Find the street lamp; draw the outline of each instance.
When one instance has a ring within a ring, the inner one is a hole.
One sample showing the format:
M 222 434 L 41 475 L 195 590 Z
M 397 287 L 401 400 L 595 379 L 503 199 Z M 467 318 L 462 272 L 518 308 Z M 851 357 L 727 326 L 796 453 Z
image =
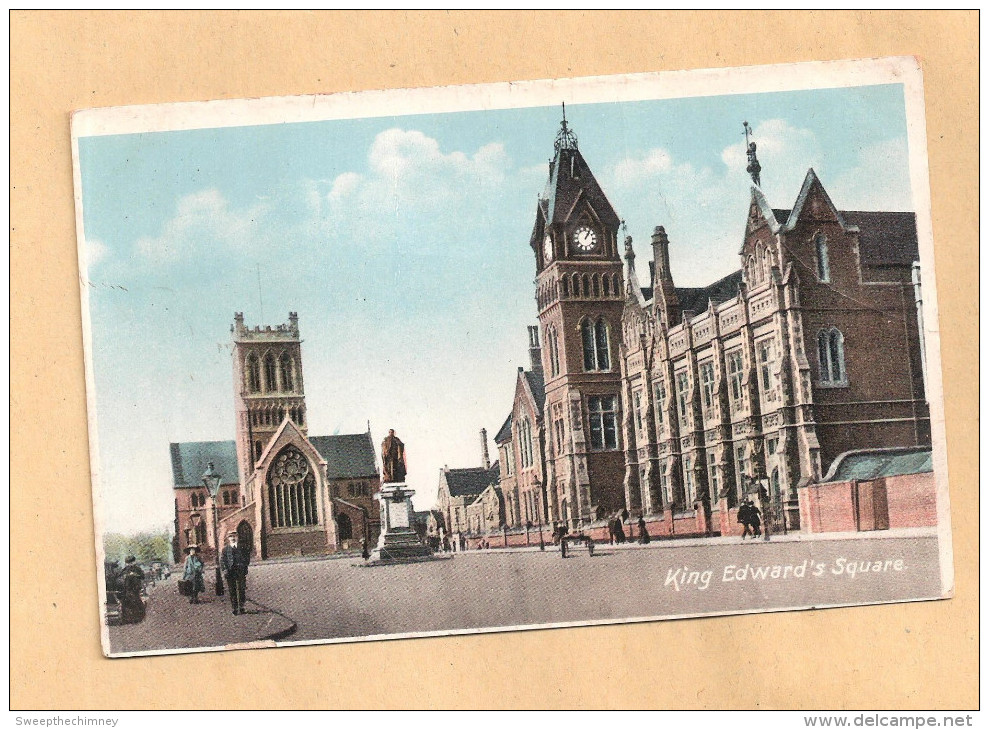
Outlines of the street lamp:
M 213 533 L 216 556 L 215 579 L 215 591 L 217 596 L 222 596 L 224 592 L 222 580 L 222 573 L 220 563 L 220 545 L 218 539 L 218 517 L 216 499 L 221 479 L 220 474 L 215 471 L 213 462 L 208 462 L 206 470 L 202 476 L 202 481 L 211 497 L 213 518 Z

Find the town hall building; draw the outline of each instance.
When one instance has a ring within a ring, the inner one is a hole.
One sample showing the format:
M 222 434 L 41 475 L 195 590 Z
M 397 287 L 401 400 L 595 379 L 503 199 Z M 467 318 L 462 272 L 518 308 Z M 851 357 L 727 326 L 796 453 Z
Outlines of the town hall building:
M 754 144 L 749 147 L 753 182 L 736 271 L 705 287 L 677 287 L 674 277 L 677 246 L 689 234 L 655 227 L 648 281 L 639 284 L 631 236 L 620 237 L 622 222 L 579 151 L 576 137 L 564 120 L 557 136 L 545 191 L 539 198 L 529 244 L 535 257 L 538 329 L 530 328 L 530 352 L 538 355 L 528 371 L 520 370 L 512 411 L 497 436 L 507 528 L 537 522 L 582 529 L 607 516 L 642 517 L 661 534 L 718 532 L 745 497 L 761 496 L 774 529 L 800 529 L 799 490 L 821 481 L 841 455 L 858 449 L 930 449 L 930 418 L 925 392 L 916 220 L 912 212 L 840 211 L 813 170 L 808 171 L 797 199 L 789 209 L 772 208 L 761 191 Z

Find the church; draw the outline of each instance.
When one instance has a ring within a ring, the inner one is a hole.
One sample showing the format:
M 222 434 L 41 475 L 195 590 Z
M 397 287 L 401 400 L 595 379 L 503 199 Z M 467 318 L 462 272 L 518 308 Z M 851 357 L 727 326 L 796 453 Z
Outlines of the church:
M 202 476 L 208 468 L 221 477 L 216 498 L 216 529 L 221 545 L 225 535 L 235 531 L 257 559 L 328 554 L 342 550 L 360 550 L 363 544 L 374 545 L 380 529 L 379 508 L 373 496 L 381 485 L 371 433 L 309 437 L 298 315 L 291 311 L 287 324 L 246 327 L 242 313 L 236 313 L 232 328 L 236 439 L 228 441 L 170 443 L 175 501 L 175 557 L 178 562 L 187 545 L 196 544 L 207 562 L 215 557 L 213 510 Z
M 640 284 L 631 237 L 620 238 L 622 223 L 578 148 L 577 138 L 564 119 L 557 135 L 546 187 L 539 198 L 529 244 L 535 260 L 538 328 L 530 328 L 530 370 L 520 369 L 512 411 L 497 436 L 507 527 L 560 525 L 582 530 L 615 515 L 644 519 L 651 534 L 711 534 L 727 528 L 741 499 L 760 494 L 774 530 L 800 530 L 801 490 L 820 482 L 842 455 L 861 450 L 931 450 L 930 416 L 925 393 L 918 241 L 914 213 L 839 210 L 813 170 L 808 171 L 797 198 L 789 208 L 773 208 L 762 193 L 754 143 L 749 148 L 752 188 L 734 273 L 703 287 L 677 287 L 674 276 L 678 236 L 657 225 L 652 236 L 648 280 Z

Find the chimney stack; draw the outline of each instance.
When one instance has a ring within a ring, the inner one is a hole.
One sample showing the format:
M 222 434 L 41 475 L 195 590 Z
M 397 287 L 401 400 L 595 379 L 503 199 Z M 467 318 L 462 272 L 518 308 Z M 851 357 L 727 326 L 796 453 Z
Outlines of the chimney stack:
M 652 237 L 653 259 L 653 264 L 655 268 L 654 277 L 654 281 L 663 281 L 667 282 L 672 281 L 670 269 L 669 252 L 669 240 L 666 232 L 664 226 L 657 226 L 654 230 Z
M 539 331 L 538 326 L 528 326 L 530 365 L 530 369 L 534 372 L 542 372 L 541 348 L 539 341 Z
M 485 470 L 489 470 L 491 466 L 490 462 L 487 439 L 487 433 L 485 427 L 480 430 L 481 443 L 482 445 L 482 465 Z

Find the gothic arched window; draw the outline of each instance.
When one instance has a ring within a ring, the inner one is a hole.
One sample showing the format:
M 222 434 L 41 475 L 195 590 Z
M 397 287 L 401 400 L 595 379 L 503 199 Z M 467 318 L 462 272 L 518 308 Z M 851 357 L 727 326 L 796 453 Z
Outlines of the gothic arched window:
M 609 329 L 607 323 L 602 317 L 595 321 L 584 319 L 581 324 L 581 331 L 585 371 L 606 371 L 611 369 L 610 358 Z
M 269 352 L 265 355 L 263 363 L 264 367 L 264 379 L 265 389 L 268 393 L 277 391 L 276 361 L 273 354 Z
M 569 278 L 563 277 L 560 282 L 562 289 L 562 297 L 567 298 L 569 297 Z
M 604 319 L 599 319 L 595 325 L 597 366 L 597 370 L 610 370 L 610 353 L 608 325 Z
M 822 282 L 830 282 L 830 269 L 828 252 L 827 239 L 823 234 L 818 234 L 815 238 L 815 244 L 817 259 L 817 271 L 818 279 Z
M 842 385 L 847 384 L 847 374 L 845 366 L 844 341 L 843 335 L 837 328 L 833 327 L 819 332 L 818 337 L 819 378 L 822 383 L 834 385 Z
M 294 391 L 294 364 L 291 356 L 287 353 L 283 353 L 279 359 L 279 366 L 281 378 L 282 390 L 288 392 Z
M 546 337 L 549 352 L 550 372 L 552 376 L 558 375 L 560 370 L 559 359 L 558 339 L 556 331 L 554 327 L 551 326 L 547 328 Z
M 592 295 L 596 298 L 600 297 L 600 276 L 595 273 L 592 278 Z
M 249 392 L 254 393 L 260 392 L 261 388 L 260 363 L 256 354 L 252 353 L 247 356 L 246 362 L 247 380 L 247 387 Z
M 603 294 L 606 298 L 611 295 L 611 277 L 605 275 L 602 280 Z
M 307 458 L 296 447 L 289 445 L 275 458 L 268 473 L 268 510 L 271 527 L 293 527 L 315 525 L 319 523 L 316 494 L 316 484 L 314 474 Z

